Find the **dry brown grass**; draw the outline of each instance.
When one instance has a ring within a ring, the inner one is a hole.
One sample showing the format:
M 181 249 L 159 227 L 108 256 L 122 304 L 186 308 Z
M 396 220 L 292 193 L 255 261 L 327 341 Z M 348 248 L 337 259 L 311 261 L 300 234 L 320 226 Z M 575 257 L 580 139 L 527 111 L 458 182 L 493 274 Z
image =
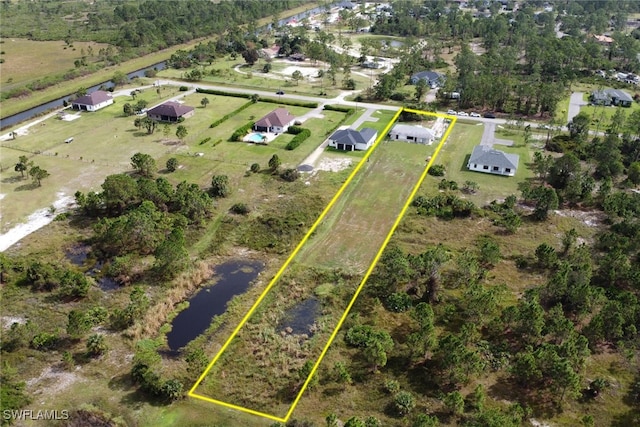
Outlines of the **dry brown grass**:
M 211 277 L 212 271 L 212 266 L 210 262 L 203 261 L 199 261 L 190 269 L 182 273 L 169 284 L 170 288 L 156 304 L 149 309 L 143 319 L 135 324 L 128 333 L 132 339 L 137 339 L 155 337 L 162 325 L 166 323 L 167 319 L 179 303 L 185 300 L 196 288 L 200 286 Z

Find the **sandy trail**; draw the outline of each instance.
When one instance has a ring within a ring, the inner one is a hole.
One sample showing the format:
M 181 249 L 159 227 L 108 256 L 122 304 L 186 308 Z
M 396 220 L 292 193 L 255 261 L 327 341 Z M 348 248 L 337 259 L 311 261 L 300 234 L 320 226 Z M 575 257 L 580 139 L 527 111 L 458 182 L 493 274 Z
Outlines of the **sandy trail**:
M 55 209 L 55 213 L 51 213 L 49 208 L 40 209 L 34 212 L 28 217 L 26 222 L 17 225 L 5 233 L 0 235 L 0 252 L 3 252 L 25 237 L 37 230 L 51 223 L 56 215 L 67 210 L 74 202 L 74 198 L 70 196 L 64 196 L 64 193 L 58 193 L 58 199 L 52 204 Z

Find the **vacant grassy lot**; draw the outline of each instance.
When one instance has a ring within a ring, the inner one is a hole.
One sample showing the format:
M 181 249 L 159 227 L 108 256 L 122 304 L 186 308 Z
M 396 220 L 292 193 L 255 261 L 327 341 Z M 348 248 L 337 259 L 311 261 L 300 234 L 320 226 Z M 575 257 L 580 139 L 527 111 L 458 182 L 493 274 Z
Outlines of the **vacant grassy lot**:
M 61 41 L 38 41 L 16 38 L 3 38 L 0 46 L 0 50 L 4 52 L 1 56 L 5 61 L 0 66 L 2 91 L 8 91 L 15 87 L 22 86 L 45 76 L 44 71 L 48 74 L 60 74 L 75 67 L 73 62 L 85 56 L 88 63 L 93 62 L 96 58 L 99 50 L 105 48 L 110 45 L 104 43 L 86 42 L 73 42 L 72 47 Z M 89 47 L 92 49 L 94 56 L 88 55 Z
M 609 127 L 612 118 L 617 111 L 621 110 L 626 118 L 635 111 L 640 110 L 640 103 L 634 102 L 629 108 L 610 106 L 594 106 L 590 105 L 581 107 L 581 112 L 584 112 L 591 117 L 590 128 L 593 130 L 605 131 Z
M 296 372 L 307 361 L 316 360 L 365 270 L 372 261 L 424 167 L 424 158 L 433 151 L 433 147 L 397 142 L 388 142 L 381 144 L 324 220 L 277 285 L 269 294 L 240 333 L 239 338 L 227 349 L 210 374 L 205 384 L 200 386 L 198 393 L 270 413 L 281 414 L 292 399 L 290 388 L 305 378 L 298 378 Z M 281 331 L 286 325 L 287 312 L 294 304 L 325 295 L 328 291 L 332 298 L 322 300 L 320 311 L 313 319 L 310 333 L 296 332 L 291 335 Z
M 294 167 L 324 140 L 331 129 L 345 116 L 343 112 L 323 111 L 323 118 L 313 118 L 305 122 L 313 135 L 294 151 L 285 150 L 284 146 L 294 136 L 286 134 L 280 136 L 267 146 L 227 141 L 235 129 L 250 121 L 254 121 L 276 108 L 276 104 L 256 103 L 212 130 L 209 126 L 212 122 L 247 102 L 244 98 L 206 95 L 210 103 L 205 109 L 199 105 L 203 94 L 194 94 L 180 98 L 185 104 L 196 107 L 196 114 L 184 122 L 189 134 L 181 141 L 175 135 L 176 125 L 168 125 L 169 134 L 164 134 L 165 126 L 161 124 L 153 135 L 148 135 L 144 129 L 137 129 L 133 124 L 135 117 L 123 117 L 122 109 L 125 102 L 134 103 L 141 99 L 147 100 L 151 106 L 181 94 L 176 88 L 162 88 L 159 96 L 154 89 L 145 91 L 134 100 L 130 97 L 116 97 L 116 104 L 94 113 L 82 113 L 78 119 L 69 121 L 52 118 L 30 128 L 27 134 L 1 144 L 2 171 L 1 176 L 3 199 L 2 233 L 37 209 L 47 207 L 63 195 L 71 196 L 77 191 L 97 190 L 106 175 L 131 170 L 130 157 L 137 152 L 150 153 L 156 160 L 158 168 L 161 172 L 168 158 L 177 157 L 181 165 L 177 173 L 166 176 L 174 182 L 185 180 L 208 187 L 212 174 L 227 174 L 234 180 L 239 179 L 252 163 L 260 163 L 264 169 L 273 154 L 278 153 L 285 167 Z M 13 169 L 20 155 L 27 155 L 31 161 L 50 172 L 51 176 L 42 182 L 42 187 L 35 187 L 29 179 L 23 179 Z M 301 107 L 286 107 L 293 115 L 299 116 L 311 110 Z M 74 137 L 73 143 L 65 144 L 64 139 Z M 206 144 L 200 144 L 205 138 L 211 138 Z M 201 157 L 193 155 L 203 153 Z

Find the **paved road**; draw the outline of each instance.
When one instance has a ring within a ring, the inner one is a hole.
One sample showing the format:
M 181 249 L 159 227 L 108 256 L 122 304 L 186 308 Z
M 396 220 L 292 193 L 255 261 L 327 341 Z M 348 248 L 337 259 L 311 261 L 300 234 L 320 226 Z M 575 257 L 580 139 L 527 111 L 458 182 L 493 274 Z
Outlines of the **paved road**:
M 571 94 L 568 110 L 568 121 L 566 122 L 571 122 L 572 120 L 580 111 L 581 106 L 588 105 L 588 103 L 583 100 L 583 92 L 575 92 Z

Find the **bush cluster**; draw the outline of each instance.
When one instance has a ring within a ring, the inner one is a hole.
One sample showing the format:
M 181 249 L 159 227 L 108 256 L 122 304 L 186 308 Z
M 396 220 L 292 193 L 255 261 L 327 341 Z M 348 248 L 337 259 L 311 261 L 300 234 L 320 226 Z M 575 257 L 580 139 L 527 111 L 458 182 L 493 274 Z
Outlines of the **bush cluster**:
M 444 219 L 451 219 L 455 217 L 469 217 L 476 209 L 475 205 L 471 202 L 460 198 L 453 194 L 448 194 L 442 193 L 430 198 L 422 196 L 418 196 L 413 202 L 413 206 L 417 207 L 419 214 L 430 216 L 434 215 L 439 218 Z
M 311 134 L 310 130 L 301 128 L 299 129 L 302 129 L 300 133 L 296 134 L 296 135 L 285 147 L 285 149 L 290 150 L 292 150 L 296 148 L 310 136 Z
M 229 140 L 232 141 L 241 141 L 242 139 L 247 133 L 254 125 L 254 121 L 250 121 L 236 130 L 231 136 Z

